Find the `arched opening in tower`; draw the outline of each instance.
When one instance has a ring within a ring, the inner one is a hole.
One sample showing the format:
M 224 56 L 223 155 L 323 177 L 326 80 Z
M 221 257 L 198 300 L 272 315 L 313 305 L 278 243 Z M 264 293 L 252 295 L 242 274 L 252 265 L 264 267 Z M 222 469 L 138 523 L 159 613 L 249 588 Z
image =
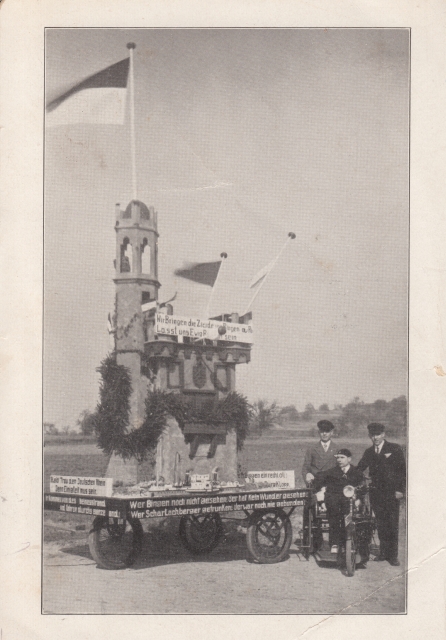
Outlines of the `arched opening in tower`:
M 141 272 L 144 274 L 151 274 L 151 250 L 147 238 L 144 238 L 143 242 L 141 246 Z
M 129 272 L 133 271 L 133 255 L 132 246 L 128 238 L 126 237 L 123 242 L 121 246 L 121 257 L 120 272 L 122 273 Z

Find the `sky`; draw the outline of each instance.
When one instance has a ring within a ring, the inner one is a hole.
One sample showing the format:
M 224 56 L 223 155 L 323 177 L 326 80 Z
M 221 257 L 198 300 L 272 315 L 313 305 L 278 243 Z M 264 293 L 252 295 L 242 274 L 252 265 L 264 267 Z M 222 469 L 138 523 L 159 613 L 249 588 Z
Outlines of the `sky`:
M 276 256 L 291 230 L 295 234 L 253 304 L 254 344 L 250 364 L 237 366 L 237 389 L 253 401 L 264 398 L 303 409 L 307 403 L 345 404 L 357 395 L 367 403 L 407 393 L 407 302 L 409 206 L 409 30 L 400 29 L 46 29 L 46 98 L 49 102 L 86 77 L 128 56 L 127 42 L 135 42 L 135 109 L 138 198 L 158 210 L 160 301 L 178 292 L 174 307 L 175 315 L 203 317 L 211 289 L 174 276 L 174 270 L 187 262 L 216 261 L 224 250 L 228 255 L 212 299 L 211 314 L 244 312 L 250 297 L 249 284 L 255 273 Z M 44 290 L 44 420 L 73 427 L 81 411 L 96 407 L 99 384 L 96 368 L 108 352 L 107 316 L 114 302 L 115 202 L 125 208 L 132 197 L 129 116 L 124 125 L 73 125 L 48 128 L 45 135 Z

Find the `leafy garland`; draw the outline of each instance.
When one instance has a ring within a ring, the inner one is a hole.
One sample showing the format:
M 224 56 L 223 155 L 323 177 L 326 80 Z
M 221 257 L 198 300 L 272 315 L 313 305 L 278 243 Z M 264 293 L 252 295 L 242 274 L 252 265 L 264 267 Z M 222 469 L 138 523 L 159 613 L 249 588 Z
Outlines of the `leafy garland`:
M 114 453 L 126 459 L 133 457 L 142 462 L 155 448 L 159 439 L 165 428 L 168 415 L 174 416 L 182 430 L 187 422 L 204 423 L 215 426 L 227 425 L 229 429 L 235 429 L 237 436 L 237 449 L 241 450 L 247 435 L 252 410 L 246 398 L 236 392 L 230 392 L 226 397 L 215 404 L 212 410 L 194 412 L 188 403 L 178 395 L 160 390 L 149 392 L 145 402 L 146 417 L 140 428 L 128 432 L 130 409 L 130 396 L 132 391 L 131 378 L 128 368 L 117 364 L 115 354 L 111 354 L 104 359 L 97 370 L 101 374 L 100 397 L 94 417 L 94 424 L 100 448 L 108 455 Z
M 178 409 L 175 407 L 172 414 L 179 424 L 181 429 L 184 430 L 185 423 L 189 422 L 198 423 L 204 423 L 208 425 L 217 426 L 226 425 L 230 430 L 235 429 L 237 436 L 237 450 L 241 451 L 248 432 L 248 427 L 252 414 L 252 409 L 247 400 L 243 395 L 233 391 L 221 400 L 216 403 L 211 411 L 203 409 L 202 411 L 194 412 L 188 403 L 177 396 L 173 396 L 177 404 Z

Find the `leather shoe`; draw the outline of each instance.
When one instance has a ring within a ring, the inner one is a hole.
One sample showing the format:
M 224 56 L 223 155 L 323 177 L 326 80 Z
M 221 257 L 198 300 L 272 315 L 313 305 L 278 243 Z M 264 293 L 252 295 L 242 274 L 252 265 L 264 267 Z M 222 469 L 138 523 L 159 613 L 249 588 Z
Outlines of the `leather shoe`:
M 393 559 L 389 559 L 388 561 L 391 566 L 396 566 L 396 567 L 400 566 L 400 560 L 399 562 L 398 558 L 391 558 Z
M 374 558 L 375 563 L 376 562 L 379 562 L 387 560 L 387 558 L 385 556 L 379 555 Z

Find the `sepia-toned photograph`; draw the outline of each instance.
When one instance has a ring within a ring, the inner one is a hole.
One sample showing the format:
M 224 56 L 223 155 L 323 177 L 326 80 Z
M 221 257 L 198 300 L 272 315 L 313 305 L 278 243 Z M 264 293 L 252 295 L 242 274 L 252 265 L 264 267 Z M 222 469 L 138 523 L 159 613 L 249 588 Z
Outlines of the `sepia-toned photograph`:
M 43 419 L 42 614 L 343 614 L 407 614 L 408 530 L 407 516 L 410 66 L 410 28 L 62 28 L 45 28 L 44 127 Z

